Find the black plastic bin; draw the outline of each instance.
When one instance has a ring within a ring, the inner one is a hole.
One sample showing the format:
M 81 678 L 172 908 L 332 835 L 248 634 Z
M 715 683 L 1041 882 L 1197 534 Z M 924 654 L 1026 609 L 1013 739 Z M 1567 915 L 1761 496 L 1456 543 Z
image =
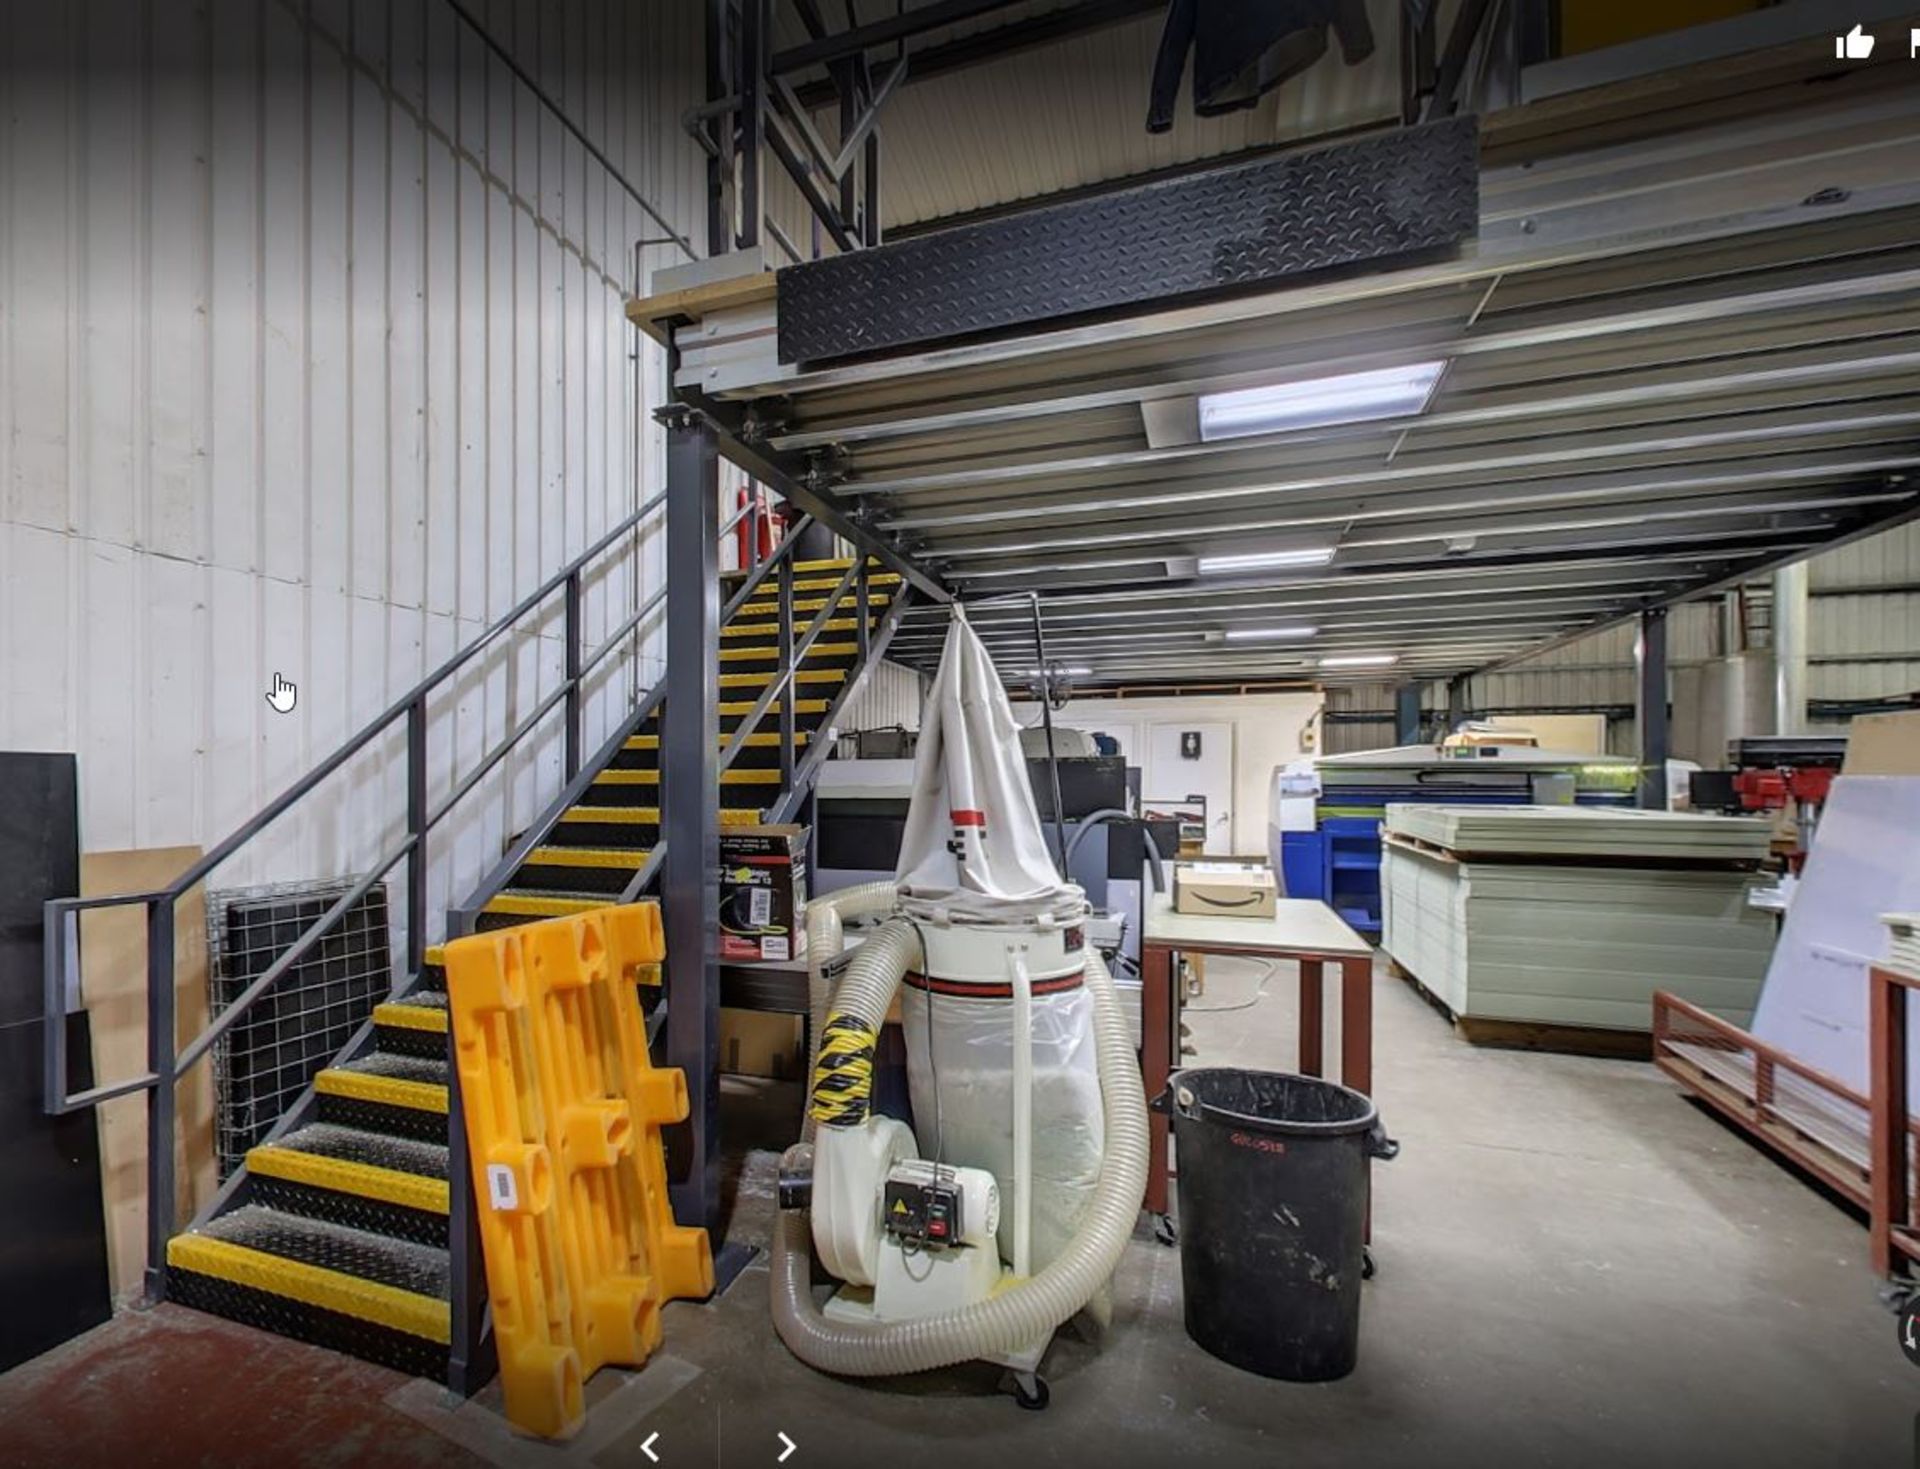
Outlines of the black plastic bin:
M 1372 1159 L 1393 1157 L 1399 1146 L 1386 1137 L 1371 1099 L 1338 1084 L 1296 1075 L 1221 1068 L 1178 1071 L 1154 1107 L 1170 1115 L 1177 1149 L 1180 1241 L 1186 1331 L 1197 1344 L 1228 1363 L 1272 1378 L 1320 1382 L 1345 1376 L 1355 1368 Z

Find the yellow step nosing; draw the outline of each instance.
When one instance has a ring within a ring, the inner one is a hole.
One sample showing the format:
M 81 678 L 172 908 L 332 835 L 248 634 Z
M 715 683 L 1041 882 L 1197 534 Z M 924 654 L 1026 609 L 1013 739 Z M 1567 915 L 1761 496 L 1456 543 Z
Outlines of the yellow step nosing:
M 859 650 L 857 643 L 849 642 L 844 643 L 821 641 L 814 644 L 808 651 L 808 657 L 856 656 Z M 720 656 L 722 661 L 746 661 L 752 659 L 777 657 L 778 648 L 741 648 L 721 649 Z
M 778 618 L 778 606 L 777 602 L 752 602 L 737 608 L 733 616 L 741 618 Z M 826 597 L 794 599 L 793 609 L 796 614 L 816 614 L 831 600 Z M 850 589 L 838 598 L 831 599 L 836 607 L 852 611 L 857 609 L 857 595 Z M 891 596 L 884 592 L 871 592 L 867 599 L 869 611 L 889 605 Z
M 732 701 L 719 704 L 719 712 L 722 717 L 743 717 L 753 712 L 756 701 Z M 831 702 L 824 699 L 802 699 L 795 700 L 795 714 L 826 713 Z M 781 710 L 782 700 L 774 700 L 764 712 L 777 715 Z
M 436 1006 L 418 1006 L 399 1001 L 382 1003 L 376 1006 L 372 1017 L 376 1025 L 408 1030 L 444 1034 L 448 1032 L 447 1010 Z
M 186 1234 L 169 1240 L 167 1255 L 169 1266 L 326 1310 L 444 1345 L 451 1342 L 451 1309 L 447 1301 L 204 1235 Z
M 448 1181 L 363 1163 L 270 1144 L 250 1149 L 245 1163 L 250 1173 L 442 1215 L 450 1213 Z
M 576 848 L 541 846 L 529 853 L 526 860 L 530 865 L 592 868 L 639 869 L 650 856 L 650 849 Z
M 579 805 L 568 808 L 560 818 L 561 822 L 630 825 L 659 825 L 659 807 L 610 806 L 606 807 Z
M 444 947 L 440 945 L 431 945 L 426 948 L 424 955 L 424 963 L 429 966 L 435 966 L 444 967 Z
M 658 784 L 660 773 L 657 769 L 629 769 L 619 768 L 604 770 L 594 777 L 592 784 L 613 786 L 626 785 Z
M 318 1073 L 314 1081 L 315 1090 L 323 1095 L 393 1106 L 445 1115 L 449 1110 L 448 1087 L 441 1085 L 339 1068 L 327 1068 Z
M 502 893 L 488 901 L 481 911 L 518 916 L 558 917 L 593 911 L 613 904 L 616 900 L 615 895 L 592 899 L 545 895 Z
M 625 749 L 641 751 L 658 749 L 660 737 L 656 735 L 640 735 L 629 737 L 625 742 Z M 747 746 L 761 748 L 775 746 L 779 743 L 779 733 L 755 733 L 747 737 Z M 806 744 L 810 737 L 808 731 L 798 729 L 795 733 L 795 744 Z M 726 747 L 731 737 L 723 732 L 718 738 L 717 743 L 720 747 Z
M 721 629 L 721 637 L 772 637 L 778 635 L 778 624 L 774 622 L 761 623 L 752 622 L 737 624 L 730 623 Z M 822 628 L 822 632 L 842 632 L 858 630 L 858 618 L 829 618 Z
M 776 671 L 757 671 L 759 672 L 725 673 L 718 675 L 719 688 L 734 688 L 763 687 L 780 676 Z M 795 671 L 794 678 L 798 684 L 830 684 L 845 683 L 849 671 L 842 669 L 802 669 Z

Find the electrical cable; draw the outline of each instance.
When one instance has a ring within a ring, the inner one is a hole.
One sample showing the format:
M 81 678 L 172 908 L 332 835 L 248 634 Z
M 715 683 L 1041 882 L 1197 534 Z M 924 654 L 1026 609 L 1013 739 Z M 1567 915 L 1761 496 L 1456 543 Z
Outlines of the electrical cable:
M 1182 1012 L 1199 1014 L 1235 1012 L 1252 1008 L 1263 999 L 1268 986 L 1279 968 L 1279 961 L 1270 959 L 1259 961 L 1265 968 L 1257 984 L 1254 994 L 1246 1000 L 1229 1004 L 1207 1005 L 1181 1004 Z

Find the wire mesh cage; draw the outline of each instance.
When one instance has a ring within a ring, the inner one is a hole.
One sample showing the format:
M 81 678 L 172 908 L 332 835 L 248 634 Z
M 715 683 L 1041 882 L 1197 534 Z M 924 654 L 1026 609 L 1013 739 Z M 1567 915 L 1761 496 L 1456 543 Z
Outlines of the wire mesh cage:
M 307 954 L 287 970 L 217 1042 L 214 1050 L 216 1156 L 221 1179 L 230 1175 L 354 1035 L 393 987 L 387 891 L 377 883 L 334 922 Z M 354 878 L 208 892 L 207 915 L 212 1009 L 221 1014 L 354 885 Z

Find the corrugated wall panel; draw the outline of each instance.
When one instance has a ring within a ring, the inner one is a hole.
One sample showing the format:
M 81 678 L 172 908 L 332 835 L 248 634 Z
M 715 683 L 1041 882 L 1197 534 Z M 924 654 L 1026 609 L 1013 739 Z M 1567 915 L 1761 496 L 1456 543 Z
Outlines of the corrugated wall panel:
M 901 727 L 917 730 L 920 726 L 922 703 L 926 682 L 919 673 L 902 665 L 884 660 L 874 667 L 861 689 L 848 705 L 839 724 L 842 732 Z
M 1920 523 L 1901 527 L 1813 557 L 1811 571 L 1809 697 L 1814 700 L 1873 700 L 1920 691 Z M 1470 703 L 1477 708 L 1539 709 L 1592 706 L 1630 706 L 1635 702 L 1634 627 L 1622 624 L 1473 679 Z M 1718 606 L 1703 602 L 1676 607 L 1669 623 L 1669 659 L 1676 672 L 1721 655 Z M 1379 747 L 1392 743 L 1391 721 L 1328 726 L 1326 743 L 1331 754 Z M 1383 682 L 1329 690 L 1329 708 L 1391 714 L 1394 686 Z M 1637 736 L 1632 719 L 1610 721 L 1610 750 L 1632 754 Z M 1425 708 L 1444 707 L 1445 685 L 1434 684 L 1422 693 Z M 1861 588 L 1856 595 L 1817 595 L 1824 590 Z
M 624 322 L 638 242 L 665 234 L 449 10 L 436 0 L 318 4 L 206 0 L 191 7 L 90 0 L 73 6 L 7 7 L 0 59 L 0 744 L 78 751 L 88 849 L 215 842 L 659 486 L 662 434 L 639 401 L 658 403 L 666 376 L 661 353 Z M 702 89 L 700 8 L 693 1 L 500 0 L 480 8 L 489 27 L 681 233 L 700 239 L 705 173 L 677 118 Z M 404 765 L 397 733 L 335 775 L 318 799 L 218 876 L 224 882 L 302 878 L 363 867 L 402 830 Z M 539 624 L 542 637 L 477 661 L 430 709 L 430 781 L 441 799 L 552 690 L 561 676 L 560 602 Z M 437 832 L 433 873 L 436 905 L 456 895 L 558 789 L 558 722 L 515 755 Z M 663 575 L 657 529 L 637 555 L 613 559 L 589 580 L 584 627 L 589 648 Z M 614 657 L 598 673 L 586 702 L 589 748 L 661 669 L 655 625 L 633 657 Z M 276 716 L 263 693 L 276 671 L 299 685 L 297 711 Z M 678 246 L 641 247 L 643 271 L 686 258 Z

